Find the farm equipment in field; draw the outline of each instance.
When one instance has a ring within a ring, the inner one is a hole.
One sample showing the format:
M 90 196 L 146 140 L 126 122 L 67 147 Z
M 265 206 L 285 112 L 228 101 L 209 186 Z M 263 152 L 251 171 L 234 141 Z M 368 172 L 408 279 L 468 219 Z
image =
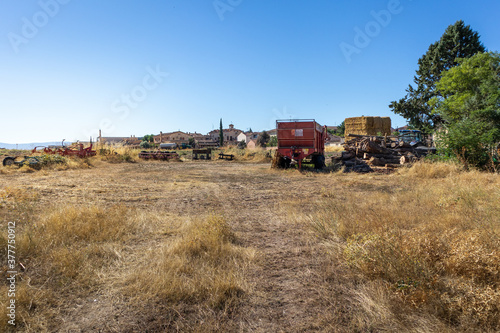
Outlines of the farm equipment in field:
M 177 148 L 177 144 L 175 143 L 168 142 L 166 143 L 160 143 L 160 149 L 175 149 Z
M 398 141 L 402 144 L 400 144 L 402 147 L 405 143 L 412 146 L 419 145 L 424 145 L 424 140 L 422 132 L 419 130 L 399 130 Z
M 153 159 L 156 160 L 169 160 L 174 159 L 179 160 L 180 158 L 176 151 L 171 151 L 173 152 L 167 151 L 157 150 L 155 151 L 141 151 L 138 155 L 138 157 L 147 160 Z
M 276 123 L 278 147 L 273 162 L 273 167 L 283 168 L 287 168 L 294 164 L 298 164 L 299 170 L 304 160 L 309 159 L 316 169 L 322 169 L 325 165 L 325 160 L 324 153 L 325 143 L 327 136 L 326 126 L 322 126 L 314 120 L 277 120 Z
M 41 153 L 51 155 L 58 154 L 58 155 L 71 157 L 72 156 L 83 158 L 94 156 L 96 155 L 96 151 L 92 149 L 93 145 L 91 140 L 89 147 L 85 148 L 82 143 L 77 143 L 68 147 L 64 146 L 64 139 L 60 148 L 51 148 L 43 146 L 37 146 L 32 150 L 32 154 Z M 39 148 L 43 148 L 43 150 L 36 150 Z
M 234 155 L 233 154 L 229 154 L 219 153 L 219 159 L 231 160 L 231 162 L 234 158 Z
M 211 148 L 206 148 L 204 149 L 193 149 L 192 154 L 192 159 L 195 160 L 201 159 L 202 160 L 211 160 Z
M 25 165 L 32 167 L 36 166 L 40 163 L 40 159 L 38 157 L 34 156 L 24 156 L 21 160 L 17 160 L 20 158 L 18 157 L 8 156 L 4 158 L 2 162 L 3 166 L 7 166 L 16 165 L 20 167 L 24 166 Z
M 73 156 L 77 157 L 84 158 L 96 155 L 96 151 L 92 149 L 93 145 L 91 140 L 89 147 L 85 148 L 83 144 L 79 143 L 72 145 L 68 147 L 64 146 L 64 139 L 62 142 L 62 146 L 58 148 L 53 148 L 42 146 L 37 146 L 32 149 L 31 154 L 35 154 L 39 153 L 47 155 L 58 155 L 67 157 L 71 157 Z M 15 165 L 20 166 L 27 165 L 32 167 L 40 164 L 41 162 L 40 156 L 25 156 L 21 159 L 20 157 L 10 156 L 6 156 L 2 162 L 3 166 L 8 166 Z

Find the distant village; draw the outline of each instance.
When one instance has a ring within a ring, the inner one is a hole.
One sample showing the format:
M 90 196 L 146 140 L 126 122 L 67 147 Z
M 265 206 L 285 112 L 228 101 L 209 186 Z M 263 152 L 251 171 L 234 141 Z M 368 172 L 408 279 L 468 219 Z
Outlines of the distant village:
M 220 134 L 220 129 L 215 129 L 206 134 L 179 131 L 162 133 L 161 131 L 158 135 L 153 135 L 153 141 L 155 145 L 166 143 L 173 143 L 180 147 L 192 146 L 198 148 L 214 148 L 219 146 Z M 228 128 L 223 129 L 224 146 L 234 146 L 243 141 L 248 149 L 259 147 L 258 140 L 259 136 L 264 132 L 244 131 L 236 128 L 231 123 Z M 131 137 L 107 137 L 99 135 L 98 142 L 105 144 L 120 144 L 134 146 L 139 146 L 143 137 L 129 136 Z M 333 145 L 339 145 L 344 142 L 344 138 L 338 135 L 332 134 L 337 131 L 338 126 L 327 126 L 328 132 L 328 138 L 326 144 Z M 265 132 L 272 138 L 276 136 L 276 128 Z

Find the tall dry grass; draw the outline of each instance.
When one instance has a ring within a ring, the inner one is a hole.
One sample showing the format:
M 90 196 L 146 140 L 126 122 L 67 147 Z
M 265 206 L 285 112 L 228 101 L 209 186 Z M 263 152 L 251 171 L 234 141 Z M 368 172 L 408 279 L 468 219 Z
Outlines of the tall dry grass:
M 0 213 L 5 220 L 17 220 L 16 231 L 17 288 L 16 297 L 16 328 L 12 328 L 7 322 L 8 285 L 6 280 L 7 262 L 7 225 L 0 224 L 0 262 L 2 268 L 0 290 L 0 331 L 53 332 L 65 326 L 64 313 L 89 297 L 104 290 L 120 298 L 124 295 L 137 302 L 130 306 L 130 313 L 138 316 L 136 322 L 142 320 L 146 328 L 154 331 L 166 323 L 147 323 L 149 316 L 154 314 L 161 318 L 172 313 L 180 315 L 172 319 L 172 327 L 179 325 L 195 326 L 196 319 L 184 320 L 184 315 L 188 316 L 195 313 L 196 317 L 214 321 L 209 324 L 214 329 L 221 326 L 221 321 L 235 311 L 240 299 L 249 289 L 245 279 L 245 270 L 253 256 L 253 252 L 239 246 L 235 236 L 224 219 L 219 216 L 195 219 L 188 223 L 181 222 L 159 210 L 141 211 L 122 206 L 74 205 L 48 206 L 39 211 L 39 195 L 28 190 L 16 188 L 6 188 L 0 191 Z M 153 310 L 145 312 L 149 305 Z M 146 244 L 151 250 L 145 252 Z M 16 213 L 9 215 L 10 210 Z M 183 310 L 178 307 L 188 307 Z
M 325 152 L 340 152 L 344 151 L 344 147 L 343 146 L 331 145 L 330 145 L 325 147 Z
M 388 177 L 386 183 L 375 185 L 371 184 L 368 176 L 340 179 L 350 185 L 351 191 L 324 191 L 318 211 L 311 213 L 307 219 L 316 235 L 323 239 L 332 256 L 344 263 L 346 268 L 360 275 L 359 284 L 346 291 L 350 300 L 362 310 L 359 316 L 350 317 L 353 330 L 375 329 L 392 330 L 396 327 L 405 327 L 410 331 L 500 331 L 500 202 L 500 177 L 495 174 L 461 171 L 459 166 L 439 163 L 420 163 Z
M 239 299 L 249 288 L 245 279 L 245 271 L 253 256 L 253 252 L 237 245 L 236 238 L 223 217 L 213 215 L 203 219 L 196 219 L 182 226 L 173 240 L 154 249 L 145 255 L 144 264 L 135 271 L 131 273 L 126 282 L 125 293 L 144 302 L 156 301 L 163 304 L 194 304 L 226 313 L 234 311 Z M 147 283 L 143 282 L 147 276 Z
M 134 148 L 126 145 L 120 144 L 114 144 L 112 145 L 104 145 L 96 147 L 97 153 L 97 158 L 103 161 L 110 163 L 122 163 L 126 162 L 131 163 L 137 162 L 140 160 L 138 155 L 141 149 Z
M 274 150 L 270 149 L 260 148 L 251 149 L 247 148 L 242 149 L 232 146 L 228 147 L 225 147 L 221 149 L 217 149 L 212 151 L 212 159 L 218 159 L 218 153 L 230 154 L 234 155 L 234 160 L 241 162 L 266 163 L 270 163 L 274 154 Z
M 65 303 L 89 294 L 99 286 L 100 271 L 109 267 L 121 257 L 120 253 L 124 243 L 139 231 L 140 225 L 135 222 L 137 214 L 123 207 L 104 208 L 95 206 L 79 207 L 73 206 L 51 207 L 44 213 L 30 216 L 16 225 L 16 259 L 18 263 L 16 302 L 16 329 L 31 332 L 54 331 L 60 323 L 59 308 Z M 0 288 L 0 330 L 6 331 L 12 327 L 7 323 L 6 308 L 8 286 L 3 282 Z M 6 263 L 6 233 L 3 227 L 0 236 L 0 263 Z M 22 191 L 9 190 L 12 193 L 16 193 L 18 201 L 24 200 Z M 5 282 L 5 269 L 1 276 Z

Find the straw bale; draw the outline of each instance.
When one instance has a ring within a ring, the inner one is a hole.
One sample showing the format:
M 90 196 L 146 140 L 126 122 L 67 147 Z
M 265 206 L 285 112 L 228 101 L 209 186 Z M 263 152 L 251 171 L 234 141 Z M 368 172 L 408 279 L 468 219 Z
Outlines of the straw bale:
M 356 117 L 346 118 L 344 123 L 345 125 L 345 131 L 346 137 L 348 134 L 371 135 L 391 135 L 391 119 L 388 117 L 366 117 Z

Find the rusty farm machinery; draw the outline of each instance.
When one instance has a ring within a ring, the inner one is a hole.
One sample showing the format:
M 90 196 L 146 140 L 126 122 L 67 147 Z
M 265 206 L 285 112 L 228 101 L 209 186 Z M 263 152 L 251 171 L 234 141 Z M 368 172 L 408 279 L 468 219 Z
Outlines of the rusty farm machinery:
M 3 166 L 7 166 L 16 165 L 20 167 L 24 165 L 33 166 L 40 165 L 42 158 L 38 155 L 59 155 L 65 157 L 75 157 L 84 158 L 94 156 L 96 155 L 96 151 L 92 149 L 94 144 L 90 140 L 90 145 L 86 149 L 82 143 L 78 143 L 68 146 L 64 146 L 64 139 L 60 147 L 54 147 L 52 148 L 44 146 L 37 146 L 33 148 L 31 152 L 31 156 L 6 156 L 2 161 Z

